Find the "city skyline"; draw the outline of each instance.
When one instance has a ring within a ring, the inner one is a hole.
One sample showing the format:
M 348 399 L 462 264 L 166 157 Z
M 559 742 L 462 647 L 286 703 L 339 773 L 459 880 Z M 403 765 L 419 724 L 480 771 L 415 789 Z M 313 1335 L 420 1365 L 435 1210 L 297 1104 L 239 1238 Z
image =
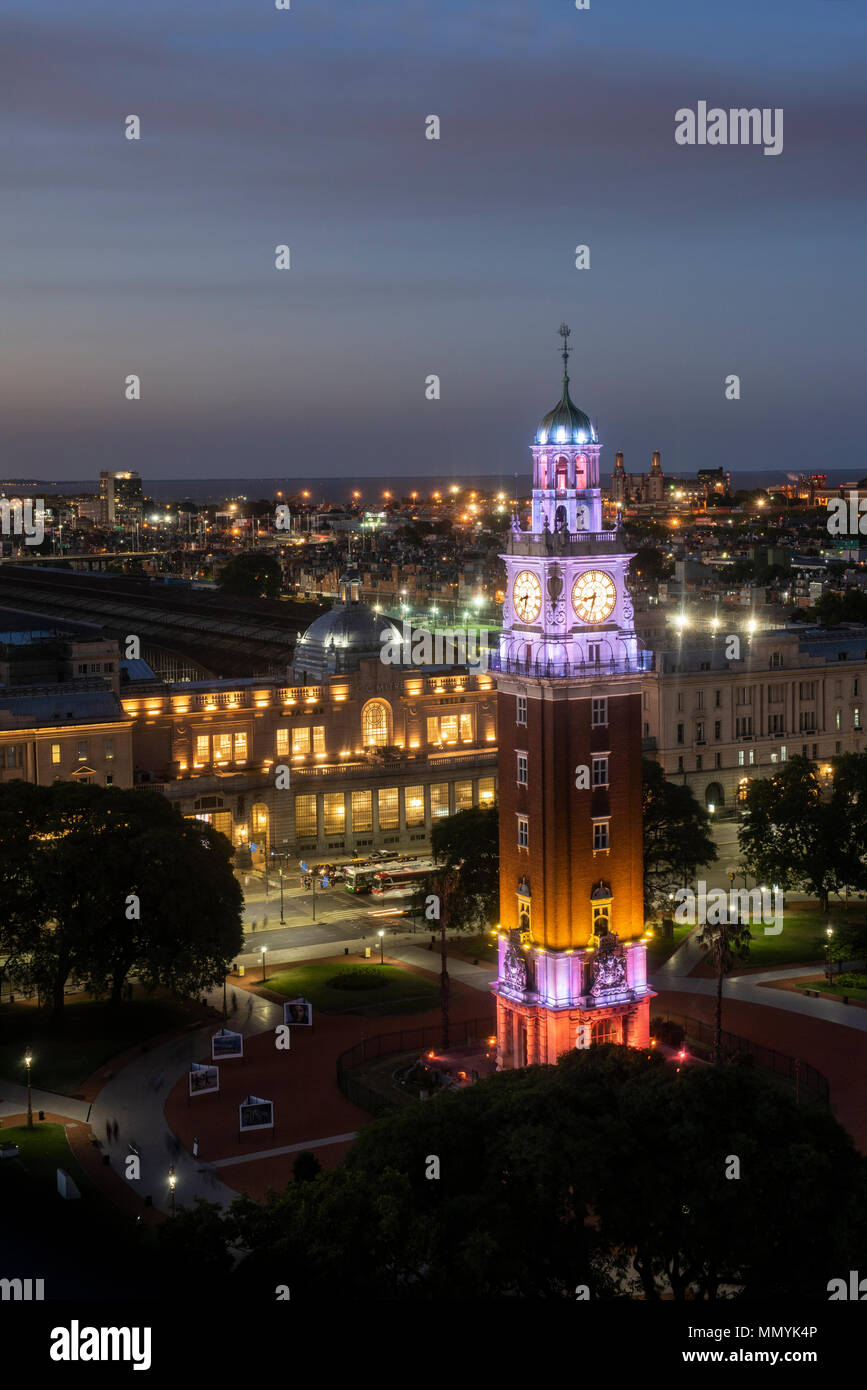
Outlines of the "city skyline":
M 5 117 L 4 303 L 6 330 L 0 363 L 0 447 L 7 476 L 96 477 L 101 469 L 134 468 L 145 477 L 454 475 L 525 471 L 535 422 L 559 397 L 556 325 L 573 324 L 572 396 L 599 428 L 605 475 L 622 449 L 630 472 L 644 471 L 657 448 L 669 473 L 709 468 L 814 470 L 813 401 L 824 448 L 845 460 L 860 443 L 860 194 L 852 177 L 865 118 L 858 54 L 866 26 L 853 6 L 824 4 L 799 16 L 776 0 L 758 13 L 744 2 L 698 15 L 691 6 L 545 7 L 539 15 L 507 2 L 490 25 L 458 3 L 350 6 L 250 13 L 195 2 L 181 15 L 165 0 L 122 18 L 103 0 L 90 0 L 71 18 L 57 0 L 32 10 L 19 0 L 7 7 Z M 757 148 L 680 147 L 675 141 L 676 111 L 702 103 L 785 111 L 785 143 L 777 158 Z M 141 400 L 124 400 L 124 378 L 141 375 Z M 274 269 L 274 247 L 291 246 L 291 270 Z M 741 400 L 725 399 L 725 378 L 740 375 Z M 141 118 L 141 140 L 124 138 L 127 115 Z M 576 245 L 590 246 L 590 270 L 575 269 Z M 441 399 L 425 400 L 425 380 L 440 376 Z M 424 138 L 429 115 L 441 118 L 440 140 Z

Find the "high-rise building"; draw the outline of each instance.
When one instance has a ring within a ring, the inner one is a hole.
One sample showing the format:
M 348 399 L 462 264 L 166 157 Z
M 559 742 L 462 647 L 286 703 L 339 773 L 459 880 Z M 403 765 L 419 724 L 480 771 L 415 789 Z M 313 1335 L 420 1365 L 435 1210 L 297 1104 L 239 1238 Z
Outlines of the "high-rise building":
M 100 520 L 103 525 L 130 526 L 141 523 L 143 511 L 143 495 L 140 475 L 135 472 L 118 472 L 102 471 L 100 475 Z
M 651 656 L 639 650 L 626 578 L 630 558 L 617 531 L 602 531 L 598 436 L 591 420 L 570 400 L 568 371 L 569 329 L 563 324 L 563 388 L 560 403 L 543 418 L 532 447 L 534 473 L 530 530 L 522 530 L 516 514 L 504 557 L 507 575 L 498 676 L 500 850 L 500 941 L 497 995 L 499 1066 L 506 1068 L 553 1061 L 566 1050 L 608 1040 L 639 1047 L 648 1045 L 650 1000 L 644 943 L 641 734 L 641 679 Z

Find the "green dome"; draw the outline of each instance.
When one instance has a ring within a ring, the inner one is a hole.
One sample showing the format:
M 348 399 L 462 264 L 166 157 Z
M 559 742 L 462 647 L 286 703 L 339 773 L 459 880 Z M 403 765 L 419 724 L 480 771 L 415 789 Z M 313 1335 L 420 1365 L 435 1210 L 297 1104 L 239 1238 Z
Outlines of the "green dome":
M 569 394 L 567 378 L 564 382 L 563 396 L 557 406 L 544 416 L 537 431 L 535 441 L 537 445 L 556 444 L 585 444 L 598 442 L 595 430 L 588 416 L 575 405 Z

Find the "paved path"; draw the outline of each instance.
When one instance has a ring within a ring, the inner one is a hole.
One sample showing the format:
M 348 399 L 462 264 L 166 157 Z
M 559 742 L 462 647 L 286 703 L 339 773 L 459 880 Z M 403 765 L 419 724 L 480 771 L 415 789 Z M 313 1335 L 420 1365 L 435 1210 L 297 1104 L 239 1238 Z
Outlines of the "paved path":
M 450 978 L 489 994 L 492 981 L 496 978 L 496 969 L 493 965 L 478 966 L 454 957 L 448 957 L 448 970 Z M 389 956 L 413 967 L 439 975 L 441 967 L 441 958 L 438 950 L 429 951 L 410 944 L 390 945 L 388 949 Z
M 198 1195 L 210 1202 L 230 1203 L 238 1193 L 219 1183 L 210 1171 L 201 1171 L 203 1163 L 189 1152 L 178 1147 L 164 1117 L 165 1100 L 175 1083 L 188 1071 L 190 1062 L 208 1054 L 209 1039 L 218 1024 L 208 1024 L 180 1038 L 176 1038 L 128 1063 L 118 1075 L 104 1085 L 93 1105 L 91 1121 L 95 1135 L 102 1137 L 107 1119 L 119 1121 L 119 1142 L 108 1147 L 115 1168 L 122 1170 L 129 1143 L 134 1143 L 141 1158 L 141 1177 L 135 1185 L 142 1197 L 150 1193 L 154 1206 L 165 1212 L 171 1211 L 168 1171 L 173 1161 L 177 1178 L 176 1198 L 188 1207 Z M 238 989 L 239 1009 L 228 1016 L 228 1027 L 247 1036 L 271 1029 L 282 1020 L 282 1007 Z M 209 995 L 208 1001 L 214 1008 L 222 1008 L 222 988 Z M 248 1013 L 248 1001 L 252 1001 L 252 1008 Z
M 84 1122 L 87 1118 L 89 1107 L 88 1103 L 60 1094 L 34 1089 L 32 1093 L 32 1109 L 35 1116 L 40 1109 L 70 1119 Z M 0 1118 L 27 1112 L 27 1086 L 21 1084 L 0 1079 Z

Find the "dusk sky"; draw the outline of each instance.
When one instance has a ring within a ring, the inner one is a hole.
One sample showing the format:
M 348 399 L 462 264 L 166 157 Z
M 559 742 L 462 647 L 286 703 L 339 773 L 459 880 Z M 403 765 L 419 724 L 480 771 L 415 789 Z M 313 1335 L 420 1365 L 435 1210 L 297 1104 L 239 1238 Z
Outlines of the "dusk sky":
M 606 474 L 620 448 L 630 471 L 643 471 L 658 448 L 666 473 L 708 467 L 828 470 L 832 478 L 864 475 L 866 11 L 861 0 L 593 0 L 587 13 L 565 0 L 297 0 L 286 13 L 260 0 L 2 0 L 0 477 L 82 478 L 129 466 L 152 478 L 528 472 L 531 434 L 559 396 L 558 324 L 573 327 L 572 397 L 598 424 Z M 784 152 L 771 158 L 759 147 L 680 147 L 674 142 L 675 110 L 698 105 L 784 109 Z M 124 400 L 126 374 L 141 375 L 142 401 Z M 274 269 L 274 247 L 291 246 L 292 270 Z M 726 374 L 741 376 L 741 400 L 724 399 Z M 126 115 L 141 117 L 141 141 L 124 139 Z M 424 380 L 440 375 L 442 400 L 425 401 Z M 441 140 L 425 140 L 425 117 L 440 116 Z M 577 244 L 590 245 L 591 269 L 575 270 Z

